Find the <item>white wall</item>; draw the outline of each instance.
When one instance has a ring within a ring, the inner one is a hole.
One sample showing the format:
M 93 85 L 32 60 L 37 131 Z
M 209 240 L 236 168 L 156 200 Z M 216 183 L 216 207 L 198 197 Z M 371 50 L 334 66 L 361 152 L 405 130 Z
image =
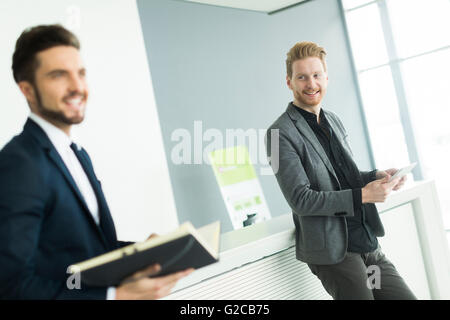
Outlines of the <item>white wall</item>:
M 40 24 L 61 23 L 76 33 L 81 42 L 81 52 L 87 68 L 90 94 L 86 119 L 83 124 L 73 130 L 74 139 L 86 148 L 92 158 L 97 175 L 100 179 L 116 225 L 119 240 L 143 240 L 152 232 L 163 233 L 175 227 L 178 223 L 154 97 L 153 90 L 136 3 L 131 0 L 27 0 L 1 0 L 0 8 L 0 149 L 15 135 L 20 132 L 29 112 L 26 102 L 13 80 L 11 69 L 11 60 L 16 40 L 24 28 Z

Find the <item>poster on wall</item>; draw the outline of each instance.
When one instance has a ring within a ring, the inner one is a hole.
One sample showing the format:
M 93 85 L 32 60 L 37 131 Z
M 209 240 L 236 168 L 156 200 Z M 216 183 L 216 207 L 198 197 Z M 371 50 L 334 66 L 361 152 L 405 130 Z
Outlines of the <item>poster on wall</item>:
M 250 159 L 248 151 L 245 146 L 237 146 L 237 147 L 215 150 L 209 153 L 210 162 L 214 172 L 224 201 L 232 223 L 235 230 L 253 224 L 270 219 L 271 217 L 260 183 Z

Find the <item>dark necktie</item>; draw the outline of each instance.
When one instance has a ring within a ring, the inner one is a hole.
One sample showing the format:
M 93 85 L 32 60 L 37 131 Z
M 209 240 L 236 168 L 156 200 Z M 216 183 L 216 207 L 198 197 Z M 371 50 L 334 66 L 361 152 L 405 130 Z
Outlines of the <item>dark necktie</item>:
M 108 240 L 110 244 L 111 248 L 115 248 L 117 241 L 115 228 L 103 193 L 101 189 L 100 184 L 96 177 L 87 155 L 84 150 L 79 150 L 77 145 L 73 142 L 70 146 L 74 152 L 80 163 L 90 182 L 96 196 L 98 204 L 99 215 L 100 219 L 100 227 Z

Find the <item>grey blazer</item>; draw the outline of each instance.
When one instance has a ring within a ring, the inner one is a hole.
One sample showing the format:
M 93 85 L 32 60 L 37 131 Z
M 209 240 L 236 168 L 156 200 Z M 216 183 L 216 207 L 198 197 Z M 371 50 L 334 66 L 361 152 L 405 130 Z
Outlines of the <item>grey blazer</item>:
M 340 190 L 339 182 L 333 167 L 320 143 L 306 121 L 291 102 L 286 111 L 271 125 L 266 134 L 266 146 L 268 158 L 282 192 L 292 210 L 296 233 L 296 253 L 297 259 L 307 263 L 325 265 L 338 263 L 343 260 L 347 250 L 347 230 L 346 217 L 354 216 L 352 189 Z M 330 111 L 323 110 L 332 128 L 338 139 L 351 159 L 353 156 L 344 126 L 336 114 Z M 384 229 L 374 204 L 363 204 L 362 208 L 366 215 L 366 222 L 371 228 L 376 237 L 384 236 Z M 361 177 L 365 185 L 374 179 L 370 172 L 361 172 Z

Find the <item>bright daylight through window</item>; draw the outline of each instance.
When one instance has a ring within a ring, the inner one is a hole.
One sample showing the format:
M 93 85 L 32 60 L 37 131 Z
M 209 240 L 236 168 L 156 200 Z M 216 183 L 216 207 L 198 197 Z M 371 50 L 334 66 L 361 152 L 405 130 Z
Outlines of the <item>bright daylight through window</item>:
M 366 117 L 376 168 L 381 169 L 404 166 L 410 162 L 419 161 L 419 166 L 414 172 L 414 179 L 430 179 L 435 180 L 446 229 L 450 231 L 450 171 L 448 167 L 450 156 L 450 79 L 450 0 L 342 0 L 343 7 L 364 110 Z

